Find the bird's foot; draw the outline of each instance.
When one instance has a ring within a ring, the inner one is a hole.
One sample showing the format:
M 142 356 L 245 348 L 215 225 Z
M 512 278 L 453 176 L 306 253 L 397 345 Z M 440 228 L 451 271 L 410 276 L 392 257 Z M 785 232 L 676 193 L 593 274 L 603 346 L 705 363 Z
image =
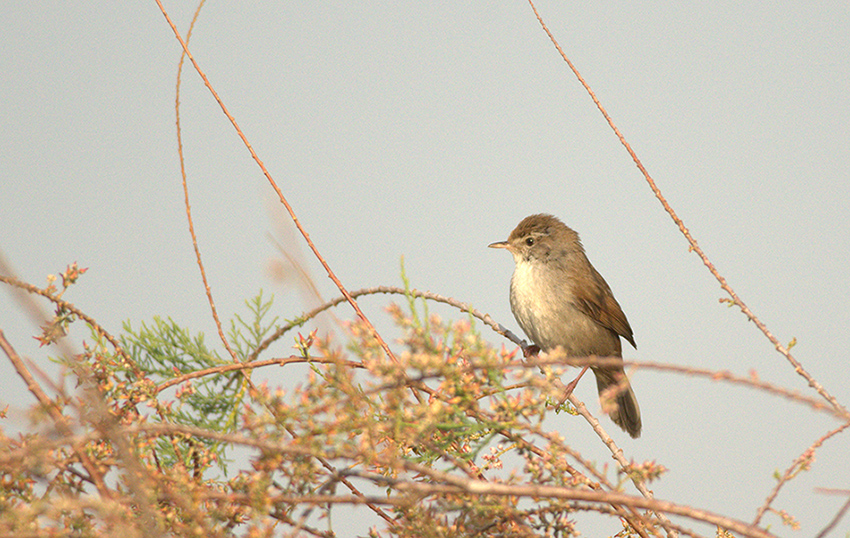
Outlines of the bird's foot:
M 541 350 L 537 345 L 532 344 L 532 345 L 523 346 L 522 350 L 524 358 L 528 359 L 538 355 Z

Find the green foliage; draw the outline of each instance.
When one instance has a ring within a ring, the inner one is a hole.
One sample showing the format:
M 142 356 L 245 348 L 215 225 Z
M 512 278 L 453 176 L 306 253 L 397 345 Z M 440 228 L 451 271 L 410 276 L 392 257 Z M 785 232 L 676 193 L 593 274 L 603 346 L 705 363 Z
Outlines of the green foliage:
M 187 379 L 177 385 L 174 405 L 159 406 L 159 416 L 152 419 L 222 432 L 234 432 L 238 425 L 238 414 L 246 399 L 251 370 L 236 370 L 189 378 L 185 376 L 233 364 L 231 357 L 224 358 L 206 345 L 203 332 L 192 337 L 188 329 L 182 328 L 173 320 L 154 317 L 150 325 L 143 322 L 138 330 L 134 330 L 129 321 L 124 324 L 125 335 L 121 339 L 122 345 L 132 358 L 138 368 L 144 371 L 148 380 L 158 385 L 183 378 Z M 273 297 L 265 301 L 261 293 L 246 302 L 249 314 L 244 318 L 236 314 L 230 324 L 229 340 L 239 361 L 244 361 L 260 344 L 263 338 L 275 329 L 277 318 L 266 320 L 273 303 Z M 226 471 L 225 444 L 204 439 L 186 440 L 193 450 L 178 451 L 173 440 L 161 438 L 157 441 L 158 456 L 162 464 L 170 466 L 182 459 L 183 464 L 190 465 L 195 443 L 202 443 L 214 453 L 221 469 Z
M 273 306 L 274 296 L 265 301 L 261 290 L 258 295 L 245 302 L 250 314 L 247 320 L 237 314 L 231 322 L 228 337 L 230 343 L 240 362 L 248 359 L 250 355 L 258 349 L 264 340 L 277 328 L 278 316 L 268 321 L 267 317 Z

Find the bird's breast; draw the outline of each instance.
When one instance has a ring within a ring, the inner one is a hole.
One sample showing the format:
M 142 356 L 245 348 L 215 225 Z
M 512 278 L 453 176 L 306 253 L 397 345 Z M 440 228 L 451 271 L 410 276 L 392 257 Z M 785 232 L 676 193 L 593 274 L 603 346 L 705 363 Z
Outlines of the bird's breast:
M 567 275 L 549 267 L 545 263 L 522 261 L 517 263 L 511 282 L 511 293 L 510 300 L 512 311 L 519 324 L 528 337 L 543 350 L 550 350 L 561 345 L 568 355 L 578 357 L 591 355 L 612 356 L 620 354 L 620 343 L 617 335 L 599 324 L 577 308 L 575 296 L 572 290 L 574 283 L 569 280 Z

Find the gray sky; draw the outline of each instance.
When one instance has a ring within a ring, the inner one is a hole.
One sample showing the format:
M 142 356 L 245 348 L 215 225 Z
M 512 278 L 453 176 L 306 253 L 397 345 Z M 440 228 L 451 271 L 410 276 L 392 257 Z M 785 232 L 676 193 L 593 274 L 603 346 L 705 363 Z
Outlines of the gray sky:
M 633 327 L 639 350 L 626 350 L 627 358 L 734 371 L 805 392 L 805 383 L 743 315 L 717 302 L 724 295 L 665 214 L 627 155 L 523 2 L 357 3 L 262 2 L 206 5 L 190 45 L 193 52 L 332 267 L 348 288 L 399 284 L 399 259 L 403 254 L 411 285 L 469 302 L 518 333 L 508 303 L 511 256 L 485 247 L 505 237 L 522 217 L 535 212 L 552 212 L 581 234 L 589 257 L 611 286 Z M 659 2 L 652 5 L 539 1 L 546 23 L 599 97 L 687 226 L 734 289 L 784 344 L 796 337 L 795 356 L 846 406 L 850 401 L 848 256 L 850 200 L 850 9 L 846 2 L 799 3 Z M 0 249 L 24 279 L 40 285 L 75 260 L 90 270 L 66 297 L 117 334 L 124 319 L 137 324 L 160 314 L 213 338 L 214 331 L 187 233 L 175 140 L 174 97 L 179 45 L 153 2 L 4 2 L 0 51 Z M 678 375 L 639 370 L 632 381 L 644 416 L 644 435 L 635 442 L 607 423 L 629 458 L 657 460 L 671 471 L 653 487 L 656 495 L 750 521 L 774 484 L 773 471 L 782 470 L 836 422 L 772 395 Z M 275 293 L 278 315 L 294 318 L 305 308 L 298 290 L 272 282 L 265 267 L 278 254 L 266 236 L 282 225 L 266 211 L 271 190 L 194 71 L 185 71 L 181 97 L 185 154 L 196 230 L 220 313 L 227 319 L 261 288 Z M 800 518 L 803 536 L 816 535 L 845 500 L 812 492 L 814 487 L 845 488 L 850 481 L 846 432 L 820 449 L 814 468 L 786 487 L 774 505 Z M 5 292 L 0 295 L 0 327 L 20 352 L 44 363 L 22 311 Z M 556 427 L 579 451 L 602 464 L 610 457 L 580 419 L 564 418 Z M 19 410 L 33 401 L 5 361 L 1 361 L 2 401 Z M 336 297 L 334 286 L 296 238 L 322 294 Z M 384 296 L 360 302 L 379 327 L 388 327 Z M 185 34 L 194 5 L 169 1 L 170 14 Z M 597 411 L 594 383 L 583 381 L 576 393 Z M 615 533 L 616 522 L 603 520 L 598 533 Z M 792 534 L 770 516 L 773 532 Z M 289 353 L 287 340 L 270 353 Z M 848 533 L 850 518 L 833 535 Z M 447 318 L 463 315 L 434 307 Z

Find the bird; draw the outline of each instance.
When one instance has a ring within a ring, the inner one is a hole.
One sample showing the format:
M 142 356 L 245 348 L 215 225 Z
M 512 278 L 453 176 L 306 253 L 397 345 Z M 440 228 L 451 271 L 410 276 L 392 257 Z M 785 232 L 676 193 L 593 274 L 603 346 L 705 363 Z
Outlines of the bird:
M 638 402 L 623 368 L 621 337 L 636 348 L 633 332 L 625 315 L 607 283 L 589 261 L 578 234 L 556 217 L 548 214 L 534 214 L 523 219 L 510 234 L 507 240 L 493 243 L 488 247 L 506 249 L 513 255 L 515 267 L 510 286 L 510 303 L 512 312 L 523 331 L 539 349 L 548 352 L 560 347 L 569 357 L 582 358 L 594 356 L 602 358 L 620 358 L 619 365 L 590 366 L 595 375 L 600 399 L 616 391 L 612 402 L 603 401 L 603 409 L 608 409 L 611 420 L 633 438 L 640 437 L 642 423 Z

